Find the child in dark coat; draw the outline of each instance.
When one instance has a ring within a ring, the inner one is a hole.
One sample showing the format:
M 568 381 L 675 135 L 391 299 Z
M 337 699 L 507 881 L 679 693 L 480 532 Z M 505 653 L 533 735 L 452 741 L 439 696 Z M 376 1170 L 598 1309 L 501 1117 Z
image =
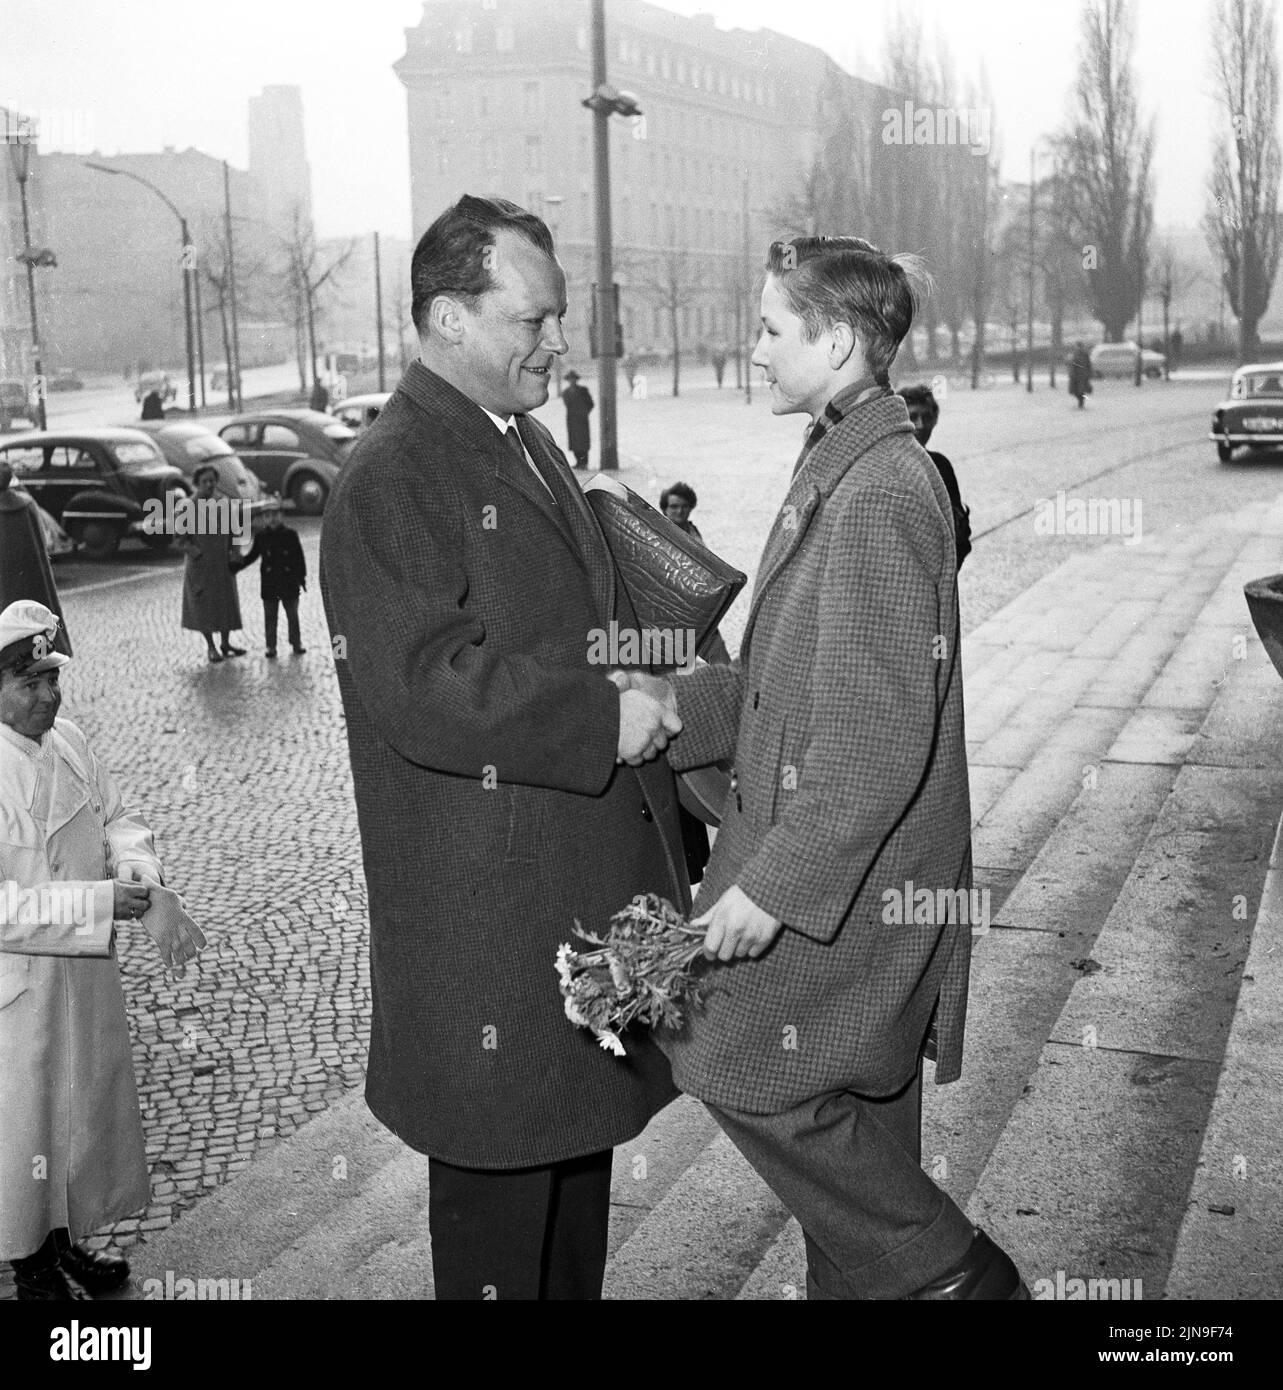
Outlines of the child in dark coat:
M 250 550 L 243 559 L 232 561 L 232 568 L 238 571 L 261 559 L 261 596 L 263 600 L 267 658 L 275 658 L 279 606 L 284 606 L 290 643 L 295 654 L 304 654 L 299 625 L 298 608 L 300 590 L 306 588 L 306 562 L 298 533 L 283 524 L 281 511 L 278 505 L 267 513 L 267 525 L 257 533 Z

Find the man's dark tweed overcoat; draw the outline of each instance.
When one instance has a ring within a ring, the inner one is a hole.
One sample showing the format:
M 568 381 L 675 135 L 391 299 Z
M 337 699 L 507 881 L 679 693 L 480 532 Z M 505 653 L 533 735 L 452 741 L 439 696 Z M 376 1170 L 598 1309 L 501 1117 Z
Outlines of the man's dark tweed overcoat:
M 597 931 L 638 893 L 653 891 L 688 905 L 673 775 L 663 758 L 638 770 L 616 765 L 619 693 L 588 660 L 590 630 L 635 622 L 594 517 L 547 430 L 526 416 L 521 435 L 553 481 L 559 507 L 478 406 L 416 361 L 345 465 L 328 503 L 321 542 L 321 582 L 345 712 L 369 898 L 373 1006 L 366 1098 L 377 1117 L 412 1147 L 460 1166 L 506 1168 L 540 1165 L 608 1148 L 638 1133 L 674 1093 L 666 1061 L 641 1029 L 629 1034 L 627 1059 L 614 1058 L 565 1018 L 553 961 L 559 944 L 573 940 L 574 919 Z
M 888 395 L 859 403 L 820 440 L 793 481 L 764 551 L 738 662 L 677 679 L 678 710 L 686 726 L 669 751 L 678 769 L 733 756 L 736 780 L 693 912 L 704 912 L 734 883 L 785 927 L 762 958 L 711 967 L 714 990 L 682 1035 L 661 1034 L 680 1087 L 704 1100 L 753 1113 L 773 1113 L 828 1090 L 847 1089 L 871 1096 L 894 1094 L 911 1079 L 938 998 L 939 1083 L 960 1074 L 970 950 L 970 926 L 885 924 L 884 890 L 971 888 L 969 793 L 965 753 L 955 554 L 949 499 L 938 473 L 912 434 L 903 400 Z

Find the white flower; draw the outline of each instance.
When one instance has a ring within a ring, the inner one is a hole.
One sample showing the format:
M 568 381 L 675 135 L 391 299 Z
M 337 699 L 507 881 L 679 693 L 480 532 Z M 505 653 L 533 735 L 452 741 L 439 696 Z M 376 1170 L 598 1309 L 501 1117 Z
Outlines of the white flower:
M 563 943 L 557 952 L 555 964 L 561 985 L 564 989 L 569 989 L 572 984 L 570 957 L 573 952 L 570 943 Z
M 609 1051 L 618 1058 L 626 1055 L 625 1048 L 617 1035 L 609 1030 L 600 1030 L 595 1033 L 599 1044 L 604 1050 Z

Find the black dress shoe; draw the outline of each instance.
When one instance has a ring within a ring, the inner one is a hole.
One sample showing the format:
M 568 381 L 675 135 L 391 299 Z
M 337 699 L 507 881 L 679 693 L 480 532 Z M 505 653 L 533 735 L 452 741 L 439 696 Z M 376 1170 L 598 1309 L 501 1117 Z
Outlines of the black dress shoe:
M 265 657 L 268 659 L 275 659 L 277 656 L 277 652 L 275 648 L 268 648 L 265 652 Z
M 292 648 L 296 655 L 301 655 L 306 654 L 306 648 L 300 645 L 297 645 Z
M 101 1252 L 91 1252 L 79 1245 L 74 1245 L 60 1254 L 60 1264 L 63 1271 L 82 1287 L 92 1293 L 105 1292 L 119 1288 L 128 1280 L 130 1273 L 129 1263 L 122 1257 Z
M 1012 1260 L 982 1231 L 977 1228 L 968 1251 L 961 1261 L 926 1286 L 907 1296 L 908 1300 L 929 1301 L 963 1300 L 1012 1301 L 1028 1300 L 1031 1296 Z
M 90 1301 L 90 1296 L 74 1277 L 69 1276 L 56 1262 L 36 1270 L 14 1271 L 17 1301 Z
M 222 655 L 225 657 L 239 657 L 246 655 L 246 650 L 232 645 L 227 645 L 222 648 Z

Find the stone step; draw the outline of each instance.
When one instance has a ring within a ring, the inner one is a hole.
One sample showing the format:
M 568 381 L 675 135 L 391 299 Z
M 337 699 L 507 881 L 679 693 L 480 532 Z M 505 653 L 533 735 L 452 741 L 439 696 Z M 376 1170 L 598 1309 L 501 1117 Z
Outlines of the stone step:
M 1259 649 L 1226 678 L 1215 706 L 1192 741 L 1152 829 L 1077 977 L 973 1192 L 968 1213 L 1012 1252 L 1031 1281 L 1064 1278 L 1129 1280 L 1158 1297 L 1166 1281 L 1224 1055 L 1283 792 L 1283 758 L 1276 744 L 1268 766 L 1262 766 L 1262 737 L 1235 736 L 1249 724 L 1276 728 L 1283 711 L 1283 688 Z M 1134 778 L 1148 773 L 1154 794 L 1161 765 L 1121 764 L 1136 742 L 1123 735 L 1105 763 Z M 1184 673 L 1171 698 L 1189 699 L 1190 687 Z M 1199 1296 L 1222 1296 L 1205 1287 Z

